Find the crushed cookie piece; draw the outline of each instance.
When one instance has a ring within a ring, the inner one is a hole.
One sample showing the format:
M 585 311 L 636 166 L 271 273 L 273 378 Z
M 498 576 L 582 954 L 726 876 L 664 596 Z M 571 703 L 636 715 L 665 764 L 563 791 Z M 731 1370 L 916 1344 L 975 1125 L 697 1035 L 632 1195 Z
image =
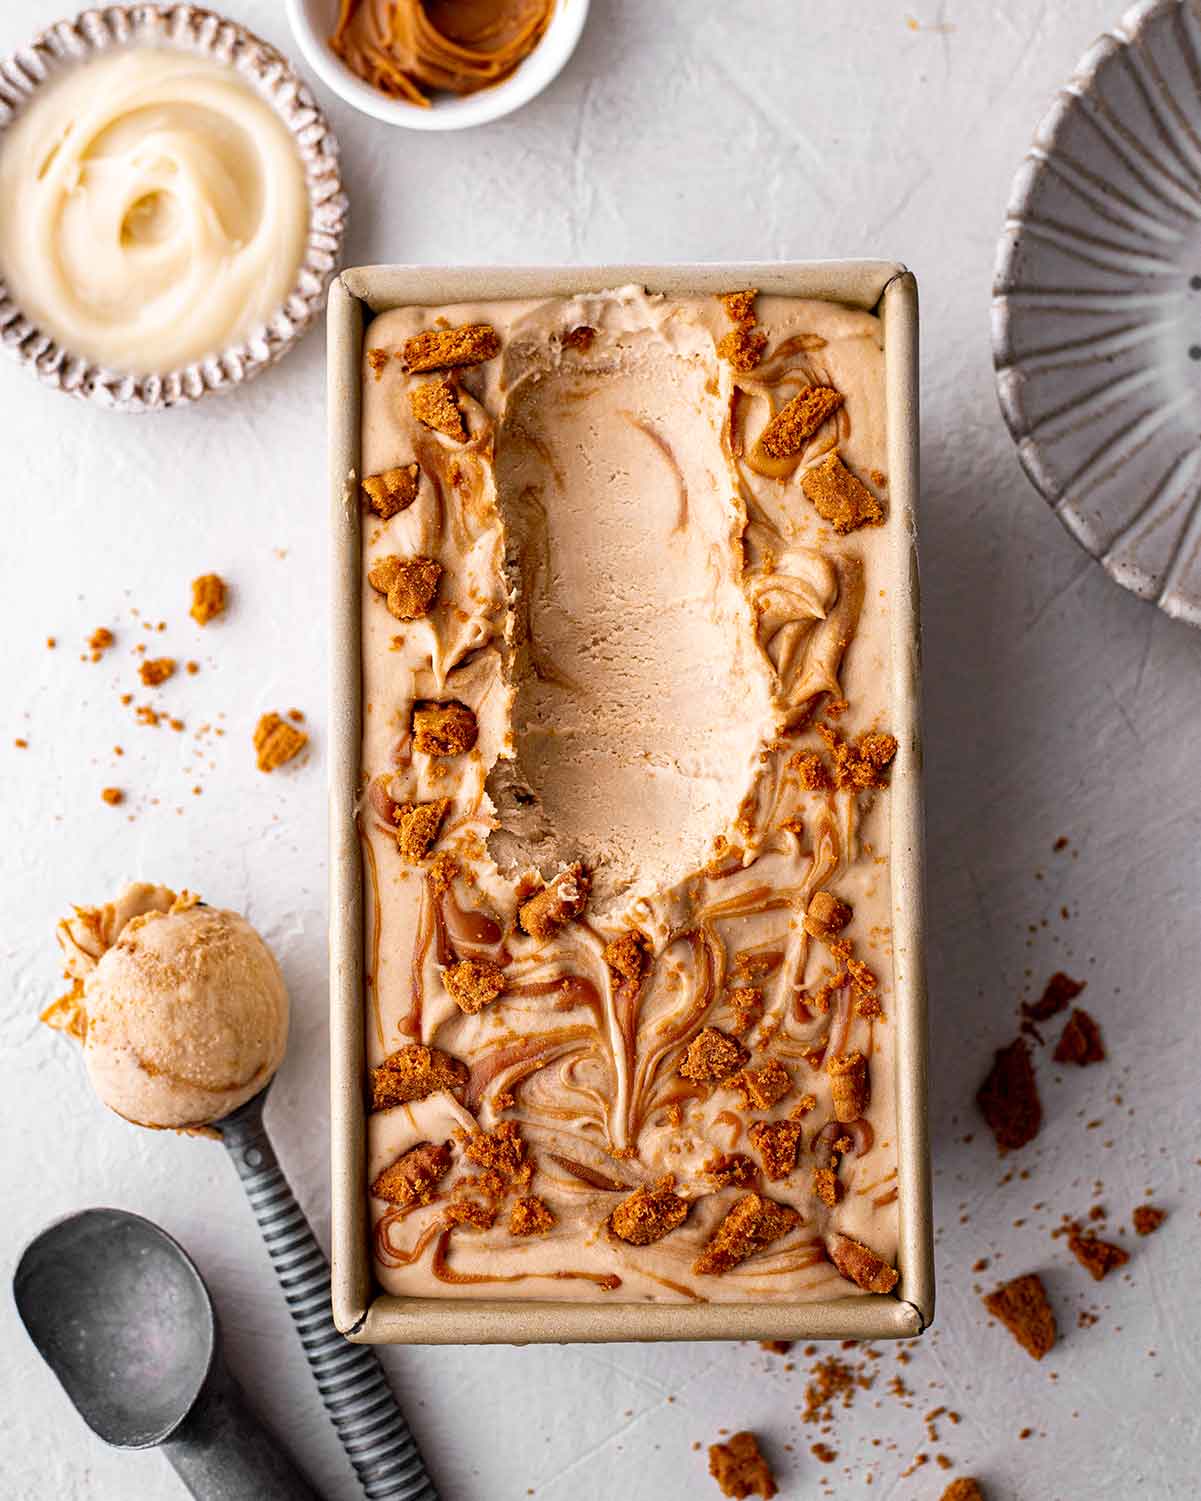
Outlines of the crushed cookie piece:
M 728 332 L 717 342 L 716 349 L 717 356 L 731 365 L 734 370 L 744 373 L 755 369 L 761 362 L 769 339 L 765 330 L 748 327 L 738 327 Z
M 761 1452 L 755 1435 L 749 1431 L 742 1431 L 731 1436 L 727 1442 L 710 1445 L 708 1452 L 710 1474 L 717 1482 L 724 1496 L 740 1501 L 755 1495 L 770 1501 L 778 1493 L 773 1472 Z
M 405 558 L 392 555 L 379 560 L 368 572 L 368 581 L 373 588 L 384 596 L 389 613 L 398 620 L 407 622 L 426 617 L 433 605 L 443 572 L 442 565 L 430 557 L 416 556 Z
M 789 1119 L 796 1120 L 801 1120 L 815 1109 L 817 1104 L 816 1096 L 810 1093 L 806 1093 L 800 1097 L 789 1113 Z
M 579 325 L 564 333 L 561 341 L 564 347 L 573 349 L 580 353 L 587 353 L 596 338 L 597 330 L 589 325 Z
M 755 319 L 755 300 L 758 294 L 758 289 L 751 288 L 717 295 L 731 322 L 738 324 L 754 323 Z
M 362 482 L 361 488 L 371 509 L 382 519 L 386 521 L 409 507 L 415 499 L 419 489 L 420 469 L 416 463 L 394 467 L 365 478 Z
M 478 734 L 475 712 L 457 700 L 442 701 L 420 701 L 415 705 L 412 717 L 413 744 L 415 749 L 424 754 L 437 757 L 446 757 L 467 753 L 475 745 Z
M 120 789 L 116 787 L 106 787 L 101 790 L 101 799 L 107 804 L 111 806 L 120 805 L 124 800 L 124 792 Z
M 371 1094 L 371 1111 L 378 1111 L 425 1098 L 437 1092 L 446 1091 L 457 1096 L 468 1082 L 468 1068 L 462 1061 L 441 1050 L 412 1042 L 401 1047 L 370 1072 Z
M 1039 1001 L 1022 1007 L 1023 1016 L 1034 1022 L 1044 1022 L 1066 1008 L 1070 1002 L 1086 988 L 1086 982 L 1077 981 L 1062 971 L 1056 971 L 1048 980 Z
M 409 372 L 418 373 L 479 364 L 494 357 L 500 350 L 500 339 L 495 329 L 489 324 L 466 324 L 455 328 L 428 329 L 406 340 L 402 350 L 402 358 Z
M 873 731 L 862 734 L 854 741 L 846 741 L 830 725 L 818 725 L 818 732 L 827 743 L 834 761 L 833 784 L 840 790 L 865 790 L 882 788 L 888 785 L 884 773 L 896 757 L 899 748 L 896 739 L 890 734 Z
M 461 1198 L 453 1201 L 447 1205 L 442 1217 L 442 1226 L 447 1230 L 467 1225 L 483 1232 L 491 1229 L 496 1220 L 499 1211 L 497 1205 L 484 1203 L 468 1198 Z
M 1041 1279 L 1036 1273 L 1029 1273 L 1006 1282 L 982 1299 L 987 1311 L 1005 1326 L 1017 1342 L 1036 1360 L 1041 1360 L 1055 1344 L 1057 1337 L 1057 1324 Z
M 799 1146 L 803 1135 L 803 1126 L 791 1119 L 772 1122 L 756 1121 L 748 1129 L 748 1138 L 760 1156 L 766 1176 L 770 1181 L 779 1181 L 789 1176 L 795 1170 Z
M 390 352 L 382 347 L 377 347 L 366 350 L 366 358 L 368 366 L 377 382 L 378 382 L 391 357 Z
M 409 392 L 409 403 L 414 417 L 424 425 L 458 442 L 465 442 L 468 434 L 461 410 L 458 405 L 454 387 L 448 380 L 435 380 L 418 386 Z
M 835 1167 L 816 1168 L 813 1173 L 813 1192 L 820 1201 L 831 1208 L 836 1207 L 845 1195 L 845 1186 L 839 1178 Z
M 253 743 L 256 753 L 258 770 L 269 773 L 295 758 L 308 742 L 308 735 L 273 712 L 261 715 L 253 734 Z
M 507 1177 L 515 1177 L 526 1163 L 526 1146 L 516 1122 L 506 1120 L 499 1123 L 493 1131 L 479 1130 L 470 1133 L 462 1132 L 456 1133 L 463 1146 L 464 1155 L 472 1162 L 486 1170 L 496 1171 Z
M 443 973 L 443 981 L 450 996 L 464 1013 L 476 1014 L 502 994 L 507 985 L 503 970 L 490 961 L 468 958 L 446 968 Z
M 977 1103 L 996 1140 L 1001 1155 L 1024 1146 L 1036 1137 L 1041 1127 L 1042 1111 L 1030 1051 L 1025 1039 L 1020 1037 L 1007 1047 L 996 1051 L 993 1065 L 976 1096 Z
M 850 984 L 850 975 L 844 970 L 838 970 L 825 975 L 814 990 L 802 996 L 804 1003 L 815 1011 L 823 1014 L 828 1012 L 834 993 Z
M 227 601 L 227 588 L 223 579 L 215 573 L 211 573 L 196 577 L 192 582 L 192 604 L 189 612 L 191 617 L 200 626 L 204 626 L 225 612 Z
M 759 1176 L 759 1169 L 752 1159 L 743 1154 L 719 1154 L 705 1163 L 705 1171 L 714 1181 L 717 1190 L 728 1187 L 750 1188 L 756 1184 Z
M 703 1083 L 725 1079 L 739 1069 L 749 1060 L 750 1054 L 739 1041 L 715 1027 L 705 1027 L 690 1043 L 679 1066 L 680 1075 L 696 1083 Z
M 798 453 L 804 444 L 843 404 L 844 398 L 840 392 L 826 386 L 809 386 L 804 388 L 780 409 L 764 428 L 759 438 L 759 444 L 768 455 L 777 459 L 785 459 Z M 802 487 L 808 475 L 802 475 Z
M 425 803 L 396 805 L 393 815 L 396 826 L 396 843 L 402 860 L 409 864 L 417 864 L 426 857 L 436 840 L 450 805 L 450 798 L 441 798 Z
M 765 1340 L 760 1342 L 760 1349 L 768 1353 L 784 1356 L 790 1353 L 793 1347 L 793 1341 L 777 1340 Z
M 454 857 L 444 852 L 440 852 L 433 857 L 428 873 L 435 895 L 442 895 L 449 889 L 461 869 Z
M 708 1244 L 694 1263 L 693 1272 L 697 1275 L 722 1275 L 792 1230 L 802 1219 L 795 1209 L 752 1192 L 739 1200 L 718 1225 Z
M 532 937 L 540 941 L 547 941 L 569 922 L 579 917 L 585 909 L 591 888 L 591 877 L 583 865 L 577 862 L 562 870 L 533 896 L 521 904 L 518 911 L 518 921 L 521 928 Z
M 898 1280 L 898 1273 L 893 1266 L 868 1247 L 846 1235 L 835 1234 L 826 1245 L 831 1260 L 840 1273 L 865 1291 L 878 1294 L 887 1294 L 892 1292 Z
M 651 939 L 639 929 L 631 929 L 606 944 L 602 957 L 613 976 L 618 980 L 636 984 L 641 982 L 652 963 Z
M 669 1173 L 649 1186 L 644 1185 L 618 1204 L 609 1217 L 608 1227 L 613 1235 L 631 1245 L 644 1246 L 657 1242 L 683 1223 L 691 1209 L 688 1201 L 674 1193 L 674 1178 Z
M 726 1082 L 727 1086 L 736 1090 L 740 1094 L 744 1109 L 768 1110 L 786 1096 L 793 1087 L 792 1077 L 787 1068 L 777 1059 L 771 1058 L 758 1069 L 744 1069 Z
M 1139 1205 L 1133 1210 L 1132 1217 L 1133 1226 L 1138 1236 L 1147 1236 L 1158 1230 L 1168 1215 L 1165 1210 L 1149 1205 Z
M 812 751 L 798 752 L 788 762 L 789 768 L 797 772 L 802 789 L 808 791 L 822 791 L 831 789 L 833 785 L 830 775 L 819 753 Z
M 835 1119 L 842 1123 L 854 1122 L 864 1115 L 870 1096 L 868 1064 L 862 1053 L 856 1050 L 846 1055 L 832 1055 L 826 1059 L 825 1068 L 831 1082 L 831 1096 Z
M 727 992 L 726 999 L 732 1013 L 732 1030 L 736 1036 L 742 1036 L 761 1020 L 764 1013 L 763 991 L 756 987 L 737 987 Z
M 535 1195 L 519 1197 L 513 1205 L 510 1214 L 508 1228 L 510 1235 L 514 1237 L 536 1236 L 548 1233 L 555 1225 L 555 1216 L 543 1200 Z
M 437 1144 L 421 1142 L 403 1154 L 377 1176 L 371 1186 L 371 1194 L 395 1205 L 427 1204 L 434 1196 L 437 1185 L 450 1169 L 452 1157 L 449 1143 Z
M 169 658 L 145 659 L 139 666 L 139 675 L 143 684 L 147 686 L 157 686 L 168 680 L 174 673 L 176 669 L 176 663 L 174 659 Z
M 943 1494 L 941 1501 L 987 1501 L 978 1483 L 973 1477 L 962 1477 L 951 1482 Z
M 1093 1234 L 1074 1229 L 1068 1236 L 1068 1248 L 1094 1280 L 1100 1281 L 1112 1270 L 1128 1263 L 1130 1256 L 1122 1247 L 1100 1239 Z
M 105 627 L 99 627 L 90 636 L 87 643 L 92 653 L 92 662 L 98 661 L 104 652 L 115 644 L 115 635 L 111 630 Z
M 1080 1008 L 1074 1008 L 1053 1053 L 1053 1060 L 1058 1063 L 1071 1063 L 1082 1067 L 1104 1060 L 1107 1056 L 1099 1026 L 1089 1013 Z
M 844 465 L 838 453 L 834 452 L 816 466 L 805 471 L 801 476 L 801 488 L 823 520 L 828 521 L 839 535 L 845 535 L 866 525 L 881 525 L 885 518 L 884 511 L 875 495 Z
M 818 930 L 817 937 L 832 932 L 840 932 L 848 926 L 853 916 L 853 910 L 849 904 L 828 891 L 820 890 L 815 892 L 808 905 L 807 918 L 815 924 Z M 808 920 L 806 926 L 808 931 Z

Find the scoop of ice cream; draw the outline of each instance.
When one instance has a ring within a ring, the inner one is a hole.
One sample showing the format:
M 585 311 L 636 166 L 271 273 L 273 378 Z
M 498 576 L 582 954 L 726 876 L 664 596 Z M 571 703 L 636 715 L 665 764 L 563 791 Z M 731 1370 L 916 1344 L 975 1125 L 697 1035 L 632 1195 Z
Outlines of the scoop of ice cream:
M 288 1032 L 288 997 L 277 962 L 255 929 L 239 914 L 201 905 L 195 897 L 145 885 L 133 885 L 104 908 L 78 908 L 57 929 L 74 989 L 46 1013 L 45 1020 L 82 1038 L 89 1077 L 101 1101 L 124 1118 L 146 1126 L 168 1128 L 208 1124 L 237 1108 L 266 1085 L 283 1060 Z

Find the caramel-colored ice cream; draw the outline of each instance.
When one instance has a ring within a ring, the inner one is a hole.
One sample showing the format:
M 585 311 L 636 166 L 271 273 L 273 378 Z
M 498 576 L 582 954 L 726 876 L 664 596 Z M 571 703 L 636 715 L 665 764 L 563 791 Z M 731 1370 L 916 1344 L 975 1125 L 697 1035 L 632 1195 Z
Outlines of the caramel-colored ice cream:
M 836 305 L 767 296 L 665 299 L 630 288 L 577 298 L 400 309 L 378 316 L 366 333 L 363 381 L 363 844 L 368 916 L 369 1161 L 377 1277 L 389 1292 L 430 1295 L 681 1300 L 809 1299 L 892 1289 L 897 1245 L 887 785 L 897 748 L 889 732 L 889 523 L 881 329 L 876 317 Z M 412 602 L 418 563 L 434 583 Z
M 90 1080 L 101 1102 L 133 1123 L 158 1129 L 205 1126 L 232 1112 L 267 1085 L 283 1060 L 288 1032 L 288 997 L 277 962 L 257 932 L 239 914 L 202 905 L 186 892 L 179 897 L 166 888 L 135 883 L 103 907 L 76 907 L 56 930 L 73 989 L 45 1013 L 42 1019 L 80 1039 Z

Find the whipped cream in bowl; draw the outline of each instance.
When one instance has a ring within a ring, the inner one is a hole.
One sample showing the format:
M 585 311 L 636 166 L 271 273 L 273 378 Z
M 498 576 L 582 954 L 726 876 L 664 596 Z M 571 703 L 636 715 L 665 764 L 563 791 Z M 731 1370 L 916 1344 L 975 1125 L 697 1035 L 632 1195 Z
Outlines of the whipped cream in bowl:
M 334 140 L 311 97 L 280 55 L 249 34 L 209 13 L 183 6 L 91 12 L 45 31 L 5 72 L 30 83 L 26 90 L 10 90 L 0 118 L 0 317 L 5 344 L 45 382 L 123 411 L 176 405 L 239 383 L 284 354 L 320 309 L 336 262 L 345 216 Z

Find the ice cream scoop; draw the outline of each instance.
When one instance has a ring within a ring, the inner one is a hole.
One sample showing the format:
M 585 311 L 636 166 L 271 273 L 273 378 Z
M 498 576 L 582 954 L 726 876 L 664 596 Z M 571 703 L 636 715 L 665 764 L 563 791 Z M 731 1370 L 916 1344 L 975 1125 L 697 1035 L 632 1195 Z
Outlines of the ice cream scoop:
M 43 1013 L 44 1022 L 81 1040 L 89 1074 L 100 1100 L 125 1118 L 143 1126 L 203 1131 L 222 1140 L 244 1186 L 324 1403 L 365 1494 L 372 1501 L 437 1501 L 436 1493 L 374 1351 L 348 1342 L 332 1324 L 329 1264 L 288 1184 L 266 1132 L 263 1115 L 266 1092 L 285 1053 L 289 1002 L 279 966 L 262 938 L 240 914 L 202 905 L 194 895 L 137 883 L 101 907 L 78 907 L 56 930 L 72 988 Z M 201 1488 L 198 1477 L 192 1493 L 218 1501 L 250 1490 Z
M 206 1125 L 234 1111 L 266 1086 L 283 1060 L 288 1034 L 288 996 L 277 961 L 253 927 L 239 914 L 200 904 L 195 897 L 148 885 L 131 885 L 113 902 L 99 908 L 79 908 L 57 928 L 73 987 L 44 1017 L 80 1037 L 92 1086 L 103 1104 L 134 1123 L 159 1129 Z

